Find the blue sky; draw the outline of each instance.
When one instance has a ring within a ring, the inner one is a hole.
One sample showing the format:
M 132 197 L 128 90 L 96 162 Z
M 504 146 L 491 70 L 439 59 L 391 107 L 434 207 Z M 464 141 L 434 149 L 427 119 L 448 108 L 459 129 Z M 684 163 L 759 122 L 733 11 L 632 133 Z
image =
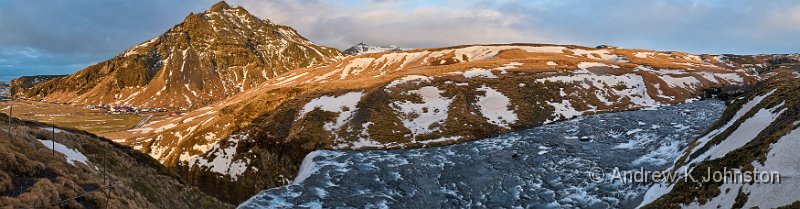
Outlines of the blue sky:
M 348 0 L 344 1 L 312 0 L 230 0 L 230 4 L 243 6 L 257 16 L 296 28 L 301 34 L 319 44 L 343 49 L 360 42 L 378 45 L 397 45 L 403 47 L 439 47 L 464 44 L 487 43 L 542 43 L 573 44 L 591 46 L 606 44 L 629 48 L 641 48 L 682 51 L 694 53 L 723 53 L 746 54 L 771 53 L 796 53 L 800 51 L 800 1 L 786 0 L 761 1 L 751 0 L 510 0 L 489 1 L 485 0 Z M 59 1 L 0 0 L 0 81 L 23 75 L 72 73 L 94 63 L 110 58 L 130 47 L 160 34 L 179 22 L 190 12 L 204 11 L 217 1 L 211 0 L 82 0 Z

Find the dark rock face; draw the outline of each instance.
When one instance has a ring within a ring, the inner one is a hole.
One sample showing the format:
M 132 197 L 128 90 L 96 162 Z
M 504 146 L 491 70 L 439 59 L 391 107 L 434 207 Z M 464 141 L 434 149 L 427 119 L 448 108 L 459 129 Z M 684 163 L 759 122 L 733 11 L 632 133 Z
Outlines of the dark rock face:
M 80 72 L 27 88 L 22 94 L 27 97 L 39 97 L 48 100 L 81 104 L 123 104 L 146 107 L 178 107 L 190 109 L 201 107 L 254 87 L 265 80 L 292 69 L 322 65 L 337 60 L 342 54 L 336 49 L 318 46 L 301 36 L 292 28 L 272 23 L 268 20 L 257 18 L 241 7 L 234 8 L 221 1 L 208 11 L 188 15 L 183 22 L 178 24 L 161 35 L 129 49 L 113 58 L 88 67 Z
M 50 80 L 55 79 L 62 78 L 68 75 L 36 75 L 34 76 L 23 76 L 19 78 L 13 80 L 9 83 L 12 95 L 16 95 L 17 92 L 23 92 L 27 89 L 32 87 L 36 85 Z
M 290 185 L 264 191 L 243 204 L 239 208 L 285 207 L 299 206 L 331 208 L 340 207 L 368 208 L 386 206 L 390 208 L 468 208 L 473 207 L 506 208 L 517 206 L 539 208 L 633 208 L 640 202 L 648 185 L 592 180 L 593 168 L 600 168 L 608 177 L 615 166 L 623 171 L 641 169 L 655 171 L 670 166 L 681 150 L 720 116 L 725 106 L 718 100 L 706 100 L 697 102 L 648 110 L 601 114 L 515 132 L 488 139 L 442 147 L 405 150 L 371 151 L 315 151 L 308 155 L 301 166 L 301 171 Z M 591 136 L 589 141 L 582 141 L 580 136 Z

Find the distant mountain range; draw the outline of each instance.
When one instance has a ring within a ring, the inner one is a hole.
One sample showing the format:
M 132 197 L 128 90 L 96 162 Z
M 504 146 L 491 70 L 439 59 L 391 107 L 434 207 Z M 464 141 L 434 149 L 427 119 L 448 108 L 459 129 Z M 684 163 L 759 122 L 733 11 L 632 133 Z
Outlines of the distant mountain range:
M 342 58 L 342 53 L 335 49 L 316 45 L 303 37 L 290 27 L 276 24 L 268 20 L 255 17 L 242 7 L 232 7 L 221 1 L 207 11 L 188 15 L 183 22 L 176 25 L 161 35 L 131 48 L 110 59 L 88 67 L 74 74 L 62 78 L 58 78 L 21 90 L 18 96 L 78 104 L 120 104 L 147 107 L 169 107 L 191 109 L 205 106 L 254 87 L 266 80 L 277 76 L 292 69 L 324 65 Z
M 387 52 L 397 52 L 405 50 L 410 50 L 408 49 L 400 48 L 396 46 L 392 45 L 388 46 L 375 46 L 366 44 L 362 42 L 347 49 L 343 51 L 344 54 L 353 55 L 357 55 L 370 53 Z

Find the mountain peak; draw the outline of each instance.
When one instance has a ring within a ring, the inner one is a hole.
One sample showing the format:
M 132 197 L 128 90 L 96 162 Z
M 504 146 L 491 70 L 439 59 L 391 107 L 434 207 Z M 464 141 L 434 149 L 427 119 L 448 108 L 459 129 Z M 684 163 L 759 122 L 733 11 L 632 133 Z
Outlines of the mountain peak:
M 221 1 L 213 5 L 210 9 L 210 11 L 214 12 L 218 12 L 223 10 L 224 9 L 231 9 L 231 6 L 224 1 Z
M 301 36 L 297 31 L 288 26 L 284 26 L 261 20 L 241 7 L 234 7 L 222 0 L 207 11 L 188 15 L 183 22 L 176 25 L 163 34 L 133 47 L 113 58 L 91 66 L 77 73 L 56 81 L 41 83 L 49 88 L 31 88 L 24 91 L 25 96 L 47 97 L 51 100 L 67 101 L 83 104 L 103 104 L 128 105 L 140 107 L 170 107 L 190 109 L 216 102 L 256 86 L 263 81 L 292 69 L 321 65 L 335 61 L 342 55 L 338 50 L 317 45 Z M 61 97 L 53 92 L 70 92 L 80 95 L 76 97 Z M 91 76 L 96 79 L 85 79 L 81 76 Z
M 343 53 L 351 55 L 356 55 L 369 53 L 386 52 L 388 51 L 393 52 L 401 51 L 407 49 L 401 48 L 400 48 L 394 45 L 384 46 L 375 46 L 367 44 L 363 43 L 365 42 L 360 42 L 360 43 L 353 46 L 343 51 Z

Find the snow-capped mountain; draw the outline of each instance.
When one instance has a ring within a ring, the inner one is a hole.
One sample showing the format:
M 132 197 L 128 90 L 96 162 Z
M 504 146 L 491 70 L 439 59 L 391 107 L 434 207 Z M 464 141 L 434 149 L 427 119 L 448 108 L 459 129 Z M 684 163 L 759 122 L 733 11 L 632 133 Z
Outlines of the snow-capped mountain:
M 476 45 L 352 56 L 326 66 L 293 70 L 222 102 L 190 112 L 181 117 L 151 123 L 141 128 L 127 131 L 132 136 L 116 140 L 148 153 L 166 165 L 182 171 L 183 175 L 205 189 L 236 188 L 223 194 L 226 201 L 243 201 L 262 189 L 278 186 L 294 176 L 304 156 L 315 149 L 362 149 L 407 148 L 445 145 L 478 139 L 584 115 L 648 108 L 679 103 L 709 95 L 710 90 L 755 83 L 760 79 L 752 75 L 768 66 L 743 64 L 747 57 L 702 55 L 683 53 L 625 49 L 599 49 L 576 46 L 525 44 L 508 45 Z
M 207 11 L 190 14 L 183 21 L 159 36 L 133 47 L 110 59 L 91 66 L 67 77 L 55 79 L 29 88 L 24 92 L 24 96 L 77 104 L 121 104 L 146 107 L 170 107 L 192 109 L 204 106 L 252 88 L 267 80 L 292 69 L 323 65 L 340 59 L 342 55 L 337 49 L 318 46 L 303 37 L 290 27 L 276 24 L 268 20 L 257 18 L 241 7 L 232 7 L 224 2 L 219 2 Z
M 387 46 L 375 46 L 366 44 L 362 42 L 347 49 L 343 51 L 344 54 L 353 55 L 357 55 L 370 53 L 389 52 L 397 52 L 405 50 L 409 50 L 410 49 L 400 48 L 398 47 L 393 45 Z

